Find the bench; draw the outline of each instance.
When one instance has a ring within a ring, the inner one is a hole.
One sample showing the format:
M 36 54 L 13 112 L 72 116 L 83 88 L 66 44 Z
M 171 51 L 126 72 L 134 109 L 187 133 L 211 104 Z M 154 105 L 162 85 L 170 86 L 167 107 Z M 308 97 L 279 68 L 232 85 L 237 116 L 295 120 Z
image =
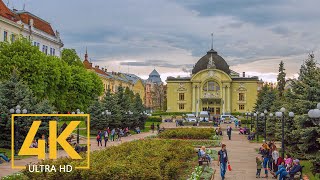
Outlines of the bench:
M 205 161 L 209 167 L 209 160 L 206 155 L 202 156 L 200 154 L 200 150 L 197 152 L 198 156 L 198 160 L 199 166 L 202 166 L 204 163 Z
M 290 175 L 288 174 L 285 178 L 285 180 L 303 180 L 303 170 L 304 166 L 301 166 L 301 170 L 297 173 L 300 173 L 300 177 L 299 178 L 295 178 L 294 175 Z

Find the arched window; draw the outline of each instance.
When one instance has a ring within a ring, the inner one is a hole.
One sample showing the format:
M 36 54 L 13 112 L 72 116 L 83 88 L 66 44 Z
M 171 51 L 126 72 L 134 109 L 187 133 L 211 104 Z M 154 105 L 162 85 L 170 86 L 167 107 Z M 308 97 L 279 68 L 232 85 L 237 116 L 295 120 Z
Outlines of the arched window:
M 220 87 L 218 83 L 214 81 L 208 81 L 208 82 L 204 84 L 203 89 L 205 91 L 219 91 L 220 89 Z

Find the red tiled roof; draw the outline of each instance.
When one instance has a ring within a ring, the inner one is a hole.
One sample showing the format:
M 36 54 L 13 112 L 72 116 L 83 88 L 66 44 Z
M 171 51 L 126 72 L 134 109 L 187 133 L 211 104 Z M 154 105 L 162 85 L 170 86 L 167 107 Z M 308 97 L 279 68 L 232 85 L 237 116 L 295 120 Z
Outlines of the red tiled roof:
M 94 67 L 92 67 L 92 63 L 89 62 L 87 52 L 85 55 L 85 61 L 84 59 L 83 63 L 86 69 L 92 69 L 97 73 L 107 76 L 109 76 L 106 72 L 98 68 Z
M 19 13 L 19 17 L 20 17 L 22 22 L 26 24 L 29 24 L 31 18 L 32 20 L 33 18 L 33 26 L 38 29 L 45 32 L 50 35 L 55 36 L 55 34 L 50 24 L 49 23 L 42 20 L 36 17 L 31 15 L 27 12 L 22 12 L 24 13 Z
M 15 14 L 8 8 L 7 7 L 3 2 L 4 1 L 0 0 L 0 16 L 1 16 L 5 18 L 15 22 L 19 20 L 19 17 Z

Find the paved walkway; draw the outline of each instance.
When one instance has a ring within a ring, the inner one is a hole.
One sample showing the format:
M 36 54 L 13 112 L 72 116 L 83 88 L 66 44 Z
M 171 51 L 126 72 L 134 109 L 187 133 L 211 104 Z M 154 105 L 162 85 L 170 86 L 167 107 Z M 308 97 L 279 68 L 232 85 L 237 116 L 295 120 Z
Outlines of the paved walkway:
M 262 144 L 252 143 L 249 142 L 244 135 L 239 135 L 239 131 L 237 129 L 233 129 L 231 139 L 229 141 L 226 132 L 226 124 L 222 124 L 221 127 L 222 127 L 224 136 L 223 135 L 222 143 L 226 145 L 228 153 L 230 164 L 232 168 L 232 172 L 227 170 L 225 178 L 227 180 L 253 180 L 257 178 L 255 178 L 256 168 L 256 164 L 255 157 L 258 155 L 255 148 L 260 148 L 258 147 Z M 214 167 L 216 170 L 214 180 L 221 179 L 220 172 L 220 166 L 217 166 L 217 162 L 214 162 Z M 262 171 L 261 173 L 262 177 L 264 175 Z M 220 150 L 221 148 L 216 149 Z
M 136 134 L 131 136 L 125 137 L 122 138 L 122 141 L 118 141 L 110 142 L 110 140 L 107 144 L 107 147 L 114 146 L 118 145 L 124 142 L 127 142 L 139 139 L 144 138 L 153 134 L 157 134 L 155 133 L 150 132 L 146 132 L 144 133 Z M 18 169 L 11 169 L 11 161 L 10 163 L 2 162 L 4 163 L 0 164 L 0 178 L 5 176 L 21 171 Z M 31 158 L 27 158 L 19 160 L 15 160 L 15 165 L 18 166 L 18 165 L 23 166 L 30 163 L 36 163 L 40 161 L 36 158 L 38 157 L 29 157 Z M 93 151 L 97 150 L 101 150 L 105 148 L 103 145 L 103 147 L 99 146 L 98 148 L 97 142 L 95 138 L 91 138 L 90 140 L 91 148 L 90 150 Z M 58 156 L 60 157 L 64 157 L 67 156 L 66 152 L 63 150 L 59 150 L 58 152 Z M 83 139 L 79 141 L 82 145 L 82 143 L 86 143 L 84 139 Z M 104 145 L 104 141 L 102 141 L 103 143 Z

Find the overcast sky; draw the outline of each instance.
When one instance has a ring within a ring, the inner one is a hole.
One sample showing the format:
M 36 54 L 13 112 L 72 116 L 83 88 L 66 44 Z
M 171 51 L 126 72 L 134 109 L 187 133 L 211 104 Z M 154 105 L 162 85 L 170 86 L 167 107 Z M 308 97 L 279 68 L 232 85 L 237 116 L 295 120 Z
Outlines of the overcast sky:
M 296 76 L 303 60 L 307 58 L 308 53 L 313 51 L 318 59 L 320 38 L 320 1 L 316 0 L 216 0 L 121 0 L 114 1 L 95 0 L 10 0 L 9 4 L 10 8 L 22 9 L 24 4 L 26 10 L 50 22 L 60 33 L 66 48 L 75 48 L 79 55 L 83 58 L 86 46 L 92 63 L 108 68 L 108 70 L 134 73 L 145 78 L 155 67 L 161 75 L 163 81 L 169 76 L 187 76 L 193 65 L 211 48 L 211 33 L 215 34 L 213 48 L 225 59 L 232 69 L 240 73 L 244 71 L 249 75 L 257 75 L 265 81 L 275 81 L 280 60 L 284 60 L 288 78 Z M 3 0 L 6 4 L 9 0 Z

